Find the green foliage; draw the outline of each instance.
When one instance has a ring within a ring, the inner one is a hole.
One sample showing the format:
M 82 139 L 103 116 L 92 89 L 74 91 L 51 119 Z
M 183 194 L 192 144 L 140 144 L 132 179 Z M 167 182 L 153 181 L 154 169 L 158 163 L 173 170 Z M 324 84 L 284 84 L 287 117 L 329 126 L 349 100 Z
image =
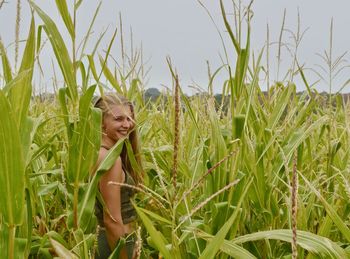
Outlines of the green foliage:
M 43 27 L 49 38 L 56 57 L 56 59 L 62 72 L 63 76 L 68 88 L 69 93 L 69 97 L 74 101 L 76 101 L 78 96 L 78 91 L 72 61 L 70 57 L 65 43 L 61 35 L 58 30 L 56 25 L 54 21 L 45 13 L 32 1 L 30 3 L 33 8 L 43 21 L 45 25 Z

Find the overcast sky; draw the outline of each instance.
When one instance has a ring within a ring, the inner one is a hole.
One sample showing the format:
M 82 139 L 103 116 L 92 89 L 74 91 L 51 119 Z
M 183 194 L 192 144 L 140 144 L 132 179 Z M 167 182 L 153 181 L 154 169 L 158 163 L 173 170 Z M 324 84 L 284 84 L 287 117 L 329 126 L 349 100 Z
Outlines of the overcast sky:
M 130 28 L 132 28 L 134 47 L 140 47 L 142 42 L 144 60 L 149 60 L 145 67 L 151 67 L 146 87 L 157 87 L 161 89 L 161 85 L 171 86 L 171 77 L 166 62 L 166 57 L 170 56 L 179 74 L 182 87 L 189 93 L 193 92 L 187 86 L 197 84 L 206 89 L 208 81 L 206 60 L 209 60 L 212 72 L 222 65 L 220 55 L 224 53 L 221 41 L 213 23 L 203 7 L 195 0 L 103 0 L 99 14 L 94 27 L 94 33 L 91 37 L 91 43 L 95 43 L 99 35 L 105 28 L 109 27 L 106 39 L 101 45 L 101 55 L 106 48 L 115 27 L 118 23 L 118 14 L 122 14 L 124 35 L 126 39 L 126 46 L 130 51 Z M 270 42 L 277 42 L 280 32 L 284 9 L 287 11 L 285 26 L 286 29 L 296 32 L 298 7 L 301 19 L 301 31 L 308 29 L 299 47 L 298 56 L 300 63 L 315 69 L 325 77 L 328 77 L 316 64 L 325 66 L 325 62 L 315 53 L 322 53 L 329 48 L 329 30 L 332 16 L 334 20 L 334 28 L 333 55 L 334 59 L 350 49 L 350 35 L 347 30 L 350 25 L 350 0 L 256 0 L 253 4 L 253 12 L 251 45 L 256 55 L 266 43 L 267 25 L 269 23 L 270 37 Z M 16 1 L 10 0 L 2 6 L 0 13 L 0 35 L 6 47 L 14 41 Z M 89 23 L 99 2 L 92 0 L 85 0 L 78 11 L 77 24 L 79 41 L 87 31 Z M 222 20 L 218 0 L 202 0 L 203 4 L 207 7 L 224 38 L 229 53 L 233 53 L 234 49 L 230 44 Z M 270 49 L 270 80 L 281 80 L 282 76 L 290 66 L 291 60 L 287 50 L 283 51 L 280 74 L 277 79 L 276 43 Z M 54 0 L 34 0 L 38 5 L 54 19 L 64 35 L 68 35 L 59 19 Z M 48 43 L 41 58 L 44 64 L 45 76 L 41 81 L 36 83 L 50 87 L 52 75 L 50 58 L 51 52 Z M 28 3 L 22 0 L 21 39 L 26 37 L 31 15 Z M 349 70 L 345 70 L 333 81 L 335 90 L 350 77 Z M 221 92 L 223 82 L 228 76 L 223 69 L 214 84 L 215 92 Z M 314 87 L 319 91 L 328 91 L 328 84 L 319 81 Z M 310 84 L 318 80 L 313 71 L 306 70 Z M 116 59 L 120 61 L 119 40 L 112 51 Z M 292 44 L 291 33 L 285 30 L 283 40 Z M 228 12 L 232 12 L 232 0 L 224 0 L 225 5 Z M 296 79 L 298 90 L 305 89 L 300 80 Z M 13 47 L 9 46 L 8 51 L 13 63 Z M 235 58 L 232 54 L 230 64 L 234 66 Z M 262 88 L 266 87 L 266 82 L 261 82 Z M 37 25 L 41 23 L 40 19 L 36 18 Z M 344 92 L 349 92 L 349 85 Z M 72 1 L 66 1 L 71 5 Z

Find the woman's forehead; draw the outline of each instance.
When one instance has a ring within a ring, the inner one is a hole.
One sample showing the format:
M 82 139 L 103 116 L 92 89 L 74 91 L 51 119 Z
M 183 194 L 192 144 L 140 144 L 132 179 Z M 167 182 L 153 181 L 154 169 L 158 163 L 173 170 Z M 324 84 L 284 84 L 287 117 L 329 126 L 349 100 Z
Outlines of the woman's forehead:
M 113 105 L 109 106 L 109 113 L 110 113 L 114 116 L 132 116 L 132 112 L 130 106 L 128 105 L 124 105 L 120 104 L 122 105 Z

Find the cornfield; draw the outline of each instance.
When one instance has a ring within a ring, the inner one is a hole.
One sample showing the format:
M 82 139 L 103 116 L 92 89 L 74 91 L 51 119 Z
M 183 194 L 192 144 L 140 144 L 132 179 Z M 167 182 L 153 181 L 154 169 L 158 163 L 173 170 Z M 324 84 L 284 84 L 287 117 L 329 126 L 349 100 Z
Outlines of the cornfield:
M 70 39 L 63 38 L 55 23 L 34 1 L 29 1 L 37 19 L 32 18 L 23 52 L 18 68 L 9 61 L 5 44 L 0 40 L 2 67 L 0 82 L 0 258 L 92 258 L 96 247 L 97 223 L 94 211 L 98 180 L 120 154 L 122 145 L 130 146 L 128 142 L 118 142 L 98 168 L 96 175 L 91 173 L 99 152 L 101 137 L 101 112 L 93 106 L 93 97 L 111 89 L 133 100 L 137 113 L 136 120 L 141 142 L 144 179 L 134 200 L 134 206 L 138 214 L 139 258 L 350 258 L 350 163 L 350 133 L 349 106 L 340 95 L 322 95 L 309 85 L 302 68 L 297 62 L 285 81 L 272 83 L 266 93 L 261 90 L 261 77 L 266 68 L 262 63 L 264 49 L 254 57 L 250 48 L 250 5 L 242 22 L 246 25 L 235 29 L 222 0 L 220 2 L 224 25 L 236 56 L 221 68 L 227 70 L 227 79 L 222 88 L 222 99 L 218 101 L 212 92 L 215 73 L 209 75 L 208 93 L 191 96 L 183 94 L 176 69 L 168 58 L 169 70 L 173 88 L 154 101 L 145 99 L 139 52 L 130 57 L 125 68 L 112 65 L 110 53 L 117 34 L 116 30 L 103 54 L 99 54 L 99 38 L 91 54 L 84 47 L 90 38 L 85 36 L 78 54 L 75 17 L 83 1 L 74 1 L 73 13 L 69 13 L 66 0 L 55 0 L 56 7 L 69 33 Z M 56 94 L 44 98 L 33 94 L 33 77 L 45 35 L 53 49 L 63 80 Z M 298 94 L 292 77 L 300 75 L 307 90 Z M 98 13 L 98 8 L 93 15 L 89 31 Z M 337 69 L 336 59 L 334 65 L 330 60 L 331 69 Z M 247 36 L 242 42 L 240 34 Z

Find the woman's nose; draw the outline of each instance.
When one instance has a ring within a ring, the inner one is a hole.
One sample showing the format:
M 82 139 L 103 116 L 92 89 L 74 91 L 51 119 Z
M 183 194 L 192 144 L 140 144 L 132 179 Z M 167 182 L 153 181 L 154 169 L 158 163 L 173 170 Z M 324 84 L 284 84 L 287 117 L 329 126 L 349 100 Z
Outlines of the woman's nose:
M 123 126 L 125 128 L 130 128 L 131 124 L 131 122 L 126 119 L 124 120 L 123 121 L 122 127 Z

